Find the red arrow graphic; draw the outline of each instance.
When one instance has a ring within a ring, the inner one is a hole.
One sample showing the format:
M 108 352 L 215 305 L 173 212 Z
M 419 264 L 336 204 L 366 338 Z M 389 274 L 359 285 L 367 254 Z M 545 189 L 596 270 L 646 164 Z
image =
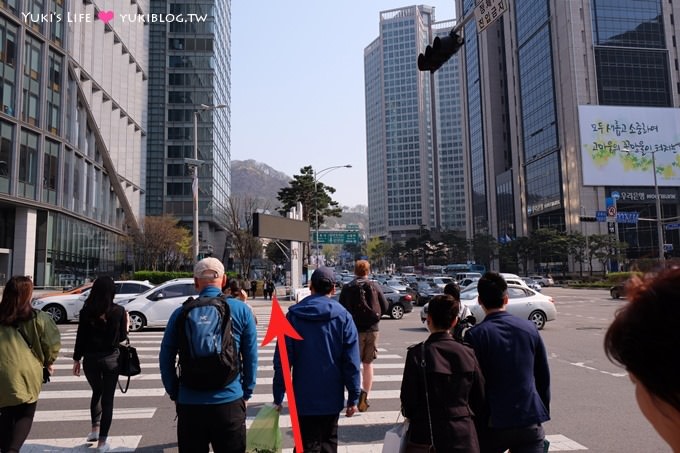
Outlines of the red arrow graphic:
M 297 340 L 302 340 L 302 338 L 285 317 L 277 299 L 275 294 L 272 299 L 272 307 L 269 325 L 265 336 L 260 347 L 263 347 L 272 341 L 276 336 L 282 367 L 285 387 L 291 420 L 295 447 L 296 451 L 302 453 L 303 447 L 299 424 L 290 368 L 287 353 L 285 338 L 287 336 Z

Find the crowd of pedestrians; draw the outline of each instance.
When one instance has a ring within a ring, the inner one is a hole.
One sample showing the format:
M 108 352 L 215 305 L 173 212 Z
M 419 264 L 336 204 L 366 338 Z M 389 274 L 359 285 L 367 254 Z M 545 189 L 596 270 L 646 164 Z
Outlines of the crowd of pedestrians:
M 405 453 L 422 452 L 543 453 L 548 446 L 542 424 L 550 419 L 550 373 L 545 345 L 533 322 L 507 314 L 507 282 L 496 272 L 488 272 L 478 280 L 478 301 L 485 313 L 484 321 L 460 334 L 455 327 L 469 314 L 463 310 L 455 285 L 430 301 L 426 322 L 429 337 L 407 349 L 400 394 L 401 411 L 410 423 L 404 437 Z M 246 448 L 246 407 L 256 383 L 258 360 L 256 318 L 246 302 L 257 286 L 239 279 L 228 281 L 221 261 L 206 257 L 194 266 L 194 284 L 200 297 L 189 299 L 171 315 L 162 339 L 159 361 L 162 382 L 177 411 L 177 439 L 179 452 L 244 453 Z M 348 417 L 368 410 L 378 344 L 380 316 L 387 311 L 387 302 L 379 287 L 368 280 L 370 263 L 360 259 L 355 266 L 355 280 L 344 286 L 337 300 L 333 298 L 336 290 L 334 270 L 322 266 L 314 271 L 309 282 L 310 295 L 290 307 L 285 317 L 303 340 L 286 337 L 287 362 L 283 360 L 277 347 L 273 360 L 272 398 L 276 409 L 281 410 L 285 394 L 283 362 L 290 365 L 304 452 L 336 452 L 338 447 L 338 422 L 341 411 Z M 643 277 L 633 277 L 628 286 L 629 303 L 618 311 L 604 338 L 607 357 L 626 368 L 636 388 L 636 399 L 643 414 L 675 452 L 680 452 L 680 365 L 674 359 L 680 346 L 680 268 L 670 267 Z M 18 453 L 29 434 L 43 382 L 49 379 L 61 345 L 59 331 L 48 314 L 31 309 L 32 285 L 30 277 L 13 277 L 5 287 L 0 305 L 0 453 Z M 97 443 L 97 451 L 108 451 L 116 381 L 119 375 L 118 344 L 127 338 L 129 321 L 125 309 L 113 303 L 115 288 L 111 277 L 98 277 L 80 313 L 73 358 L 73 374 L 79 376 L 82 369 L 93 393 L 90 402 L 91 430 L 86 439 Z M 221 335 L 215 359 L 226 379 L 210 386 L 197 383 L 184 363 L 213 364 L 205 358 L 188 357 L 199 350 L 184 324 L 192 322 L 191 309 L 197 309 L 197 323 L 206 325 L 216 317 Z M 265 298 L 271 296 L 264 281 Z

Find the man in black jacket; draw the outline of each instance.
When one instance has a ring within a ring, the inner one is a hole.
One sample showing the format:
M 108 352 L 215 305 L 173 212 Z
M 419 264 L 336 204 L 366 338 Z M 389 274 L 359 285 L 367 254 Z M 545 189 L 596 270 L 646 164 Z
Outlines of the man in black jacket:
M 359 334 L 359 351 L 362 364 L 362 386 L 358 406 L 359 412 L 365 412 L 370 405 L 368 401 L 368 394 L 371 390 L 373 378 L 373 368 L 372 363 L 377 357 L 377 344 L 379 328 L 379 319 L 388 309 L 388 303 L 378 285 L 368 279 L 370 264 L 365 260 L 358 260 L 355 264 L 355 272 L 356 278 L 342 288 L 338 301 L 351 313 Z M 362 288 L 367 288 L 365 300 L 371 307 L 365 307 L 359 299 L 358 292 Z M 367 317 L 365 313 L 370 311 L 376 314 L 374 320 L 366 321 Z
M 478 300 L 486 314 L 485 320 L 467 332 L 466 340 L 474 349 L 486 382 L 485 388 L 489 411 L 488 428 L 485 433 L 480 433 L 481 452 L 486 453 L 501 453 L 509 449 L 513 452 L 528 453 L 543 453 L 545 436 L 542 423 L 549 420 L 550 388 L 550 375 L 545 346 L 533 322 L 508 314 L 505 309 L 508 302 L 507 285 L 503 277 L 494 272 L 487 272 L 478 282 Z

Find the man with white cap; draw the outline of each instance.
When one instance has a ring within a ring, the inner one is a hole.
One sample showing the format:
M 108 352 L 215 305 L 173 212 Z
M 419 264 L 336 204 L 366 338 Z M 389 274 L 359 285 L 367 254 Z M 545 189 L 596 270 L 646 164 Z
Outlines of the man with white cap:
M 252 395 L 256 383 L 257 363 L 257 334 L 253 312 L 242 302 L 222 295 L 221 290 L 227 282 L 223 264 L 216 258 L 209 257 L 201 260 L 194 266 L 194 283 L 199 293 L 199 298 L 220 298 L 229 308 L 232 326 L 232 336 L 237 356 L 240 356 L 239 371 L 235 378 L 222 387 L 214 390 L 198 389 L 185 383 L 178 376 L 175 368 L 181 340 L 178 327 L 184 307 L 180 307 L 173 312 L 168 322 L 162 342 L 159 357 L 161 375 L 164 386 L 172 401 L 176 401 L 178 446 L 179 452 L 207 452 L 210 444 L 214 453 L 245 453 L 246 437 L 246 402 Z

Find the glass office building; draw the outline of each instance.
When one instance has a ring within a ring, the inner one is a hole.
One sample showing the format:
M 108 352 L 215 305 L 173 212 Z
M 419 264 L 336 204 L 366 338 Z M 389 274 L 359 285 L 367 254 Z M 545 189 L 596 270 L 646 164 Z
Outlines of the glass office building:
M 146 200 L 146 214 L 150 216 L 171 215 L 180 219 L 189 229 L 193 229 L 193 206 L 192 173 L 185 159 L 194 159 L 194 116 L 197 111 L 197 135 L 198 158 L 202 163 L 199 168 L 199 227 L 200 251 L 224 259 L 226 235 L 224 231 L 230 184 L 230 37 L 231 2 L 227 0 L 151 0 L 151 13 L 173 17 L 180 15 L 198 18 L 192 21 L 150 23 L 149 63 L 150 68 L 148 109 L 149 113 Z
M 12 275 L 31 275 L 37 286 L 64 286 L 78 283 L 102 273 L 118 275 L 126 270 L 127 254 L 124 236 L 137 227 L 144 208 L 142 194 L 146 176 L 144 167 L 147 94 L 147 33 L 143 23 L 122 23 L 121 16 L 147 13 L 147 1 L 126 2 L 116 6 L 115 16 L 107 22 L 98 19 L 99 9 L 90 2 L 62 0 L 1 0 L 0 5 L 0 68 L 2 108 L 0 116 L 0 286 Z
M 462 127 L 459 81 L 461 76 L 456 56 L 452 64 L 433 75 L 417 71 L 417 56 L 435 36 L 448 34 L 454 22 L 435 23 L 434 8 L 427 6 L 413 6 L 380 12 L 380 35 L 364 51 L 369 229 L 369 236 L 402 240 L 421 233 L 425 228 L 432 231 L 453 230 L 466 230 L 463 149 L 460 134 Z
M 624 180 L 618 185 L 584 184 L 579 123 L 579 106 L 590 105 L 632 107 L 680 107 L 680 78 L 674 19 L 680 12 L 678 6 L 661 0 L 593 0 L 578 2 L 565 2 L 557 0 L 517 0 L 508 4 L 509 10 L 485 31 L 478 34 L 474 20 L 465 26 L 465 147 L 470 159 L 470 176 L 475 232 L 488 232 L 498 238 L 525 236 L 538 228 L 552 227 L 562 231 L 576 231 L 586 234 L 619 234 L 619 239 L 629 244 L 628 258 L 657 257 L 658 239 L 654 222 L 615 226 L 590 221 L 598 211 L 605 211 L 606 200 L 614 191 L 623 194 L 638 193 L 637 200 L 621 196 L 619 210 L 640 212 L 640 217 L 656 219 L 655 200 L 653 187 L 629 187 Z M 671 219 L 678 216 L 678 190 L 674 187 L 660 187 L 663 219 Z M 474 11 L 474 0 L 456 0 L 457 13 L 462 17 Z M 677 231 L 666 233 L 665 243 L 680 247 Z M 547 263 L 535 263 L 537 271 Z

